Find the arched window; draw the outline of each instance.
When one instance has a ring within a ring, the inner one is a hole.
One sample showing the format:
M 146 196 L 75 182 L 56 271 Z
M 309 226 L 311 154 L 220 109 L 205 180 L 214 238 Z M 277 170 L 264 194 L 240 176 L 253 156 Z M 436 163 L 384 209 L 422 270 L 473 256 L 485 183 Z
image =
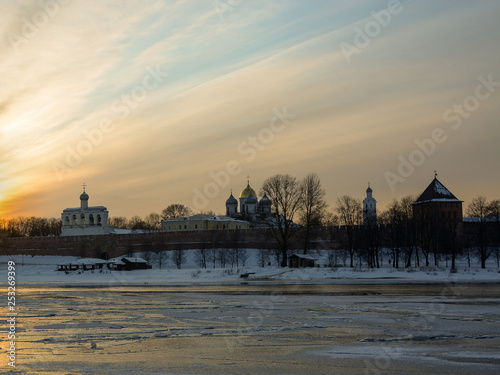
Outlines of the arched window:
M 86 219 L 85 214 L 82 213 L 80 219 L 81 226 L 86 226 Z
M 102 222 L 101 215 L 98 214 L 97 217 L 97 225 L 100 226 L 102 225 Z
M 76 226 L 78 225 L 77 221 L 77 217 L 75 213 L 73 216 L 73 225 Z
M 92 214 L 90 214 L 89 217 L 89 225 L 93 226 L 94 225 L 95 225 L 94 219 L 94 215 Z
M 65 218 L 65 224 L 63 225 L 70 226 L 70 219 L 68 215 L 66 215 Z

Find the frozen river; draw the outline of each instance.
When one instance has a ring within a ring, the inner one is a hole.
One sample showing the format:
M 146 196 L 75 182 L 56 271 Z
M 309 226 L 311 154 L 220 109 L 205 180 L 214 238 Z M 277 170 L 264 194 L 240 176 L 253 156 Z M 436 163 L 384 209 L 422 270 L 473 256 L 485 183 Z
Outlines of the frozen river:
M 5 353 L 0 359 L 1 373 L 38 374 L 380 374 L 500 374 L 500 284 L 382 285 L 288 285 L 250 281 L 246 283 L 205 285 L 92 287 L 24 287 L 17 290 L 16 367 L 9 370 Z M 7 329 L 4 319 L 2 327 L 2 352 L 6 353 Z

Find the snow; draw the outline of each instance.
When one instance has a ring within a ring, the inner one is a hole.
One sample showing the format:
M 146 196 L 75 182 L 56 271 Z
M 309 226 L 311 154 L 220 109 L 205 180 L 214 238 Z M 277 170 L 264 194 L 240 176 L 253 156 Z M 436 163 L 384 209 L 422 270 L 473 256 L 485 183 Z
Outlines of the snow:
M 160 269 L 157 264 L 153 264 L 153 269 L 128 271 L 111 271 L 106 268 L 102 270 L 74 271 L 67 274 L 56 270 L 56 265 L 67 264 L 80 264 L 105 263 L 99 259 L 80 259 L 75 257 L 57 256 L 0 256 L 0 272 L 6 272 L 8 261 L 14 261 L 16 265 L 16 279 L 23 284 L 119 284 L 123 285 L 184 283 L 195 284 L 230 282 L 241 282 L 240 274 L 251 273 L 245 281 L 252 282 L 310 283 L 333 284 L 387 284 L 469 282 L 500 282 L 500 272 L 491 261 L 485 270 L 477 266 L 468 267 L 464 261 L 457 263 L 457 273 L 450 273 L 449 268 L 444 267 L 394 268 L 388 265 L 377 269 L 340 267 L 333 268 L 325 267 L 291 269 L 274 266 L 259 267 L 257 257 L 257 250 L 247 250 L 251 255 L 245 266 L 221 268 L 209 265 L 206 269 L 197 267 L 194 257 L 194 251 L 186 251 L 187 263 L 179 270 L 169 262 Z M 115 262 L 120 263 L 122 258 L 126 258 L 134 262 L 146 262 L 138 253 L 131 257 L 116 257 Z M 325 261 L 321 258 L 319 264 Z
M 436 180 L 435 182 L 434 191 L 439 194 L 444 195 L 452 196 L 451 192 L 447 189 L 439 182 Z
M 449 202 L 454 201 L 452 202 L 457 202 L 457 199 L 453 198 L 434 198 L 436 199 L 432 199 L 428 201 L 424 201 L 427 202 L 431 201 L 434 202 Z
M 107 261 L 102 259 L 96 258 L 80 258 L 82 259 L 77 259 L 76 261 L 68 263 L 58 263 L 61 264 L 83 264 L 87 265 L 96 264 L 103 264 L 107 263 Z M 62 257 L 60 258 L 64 258 L 66 257 Z
M 56 265 L 79 261 L 73 257 L 41 256 L 0 256 L 0 270 L 6 275 L 7 261 L 16 261 L 16 289 L 21 297 L 17 308 L 22 318 L 19 334 L 20 373 L 83 373 L 113 374 L 134 373 L 163 374 L 307 374 L 324 375 L 333 373 L 354 374 L 419 374 L 426 373 L 463 375 L 472 373 L 497 374 L 500 361 L 498 350 L 500 339 L 498 304 L 500 273 L 491 260 L 487 269 L 469 268 L 460 260 L 457 273 L 451 274 L 447 268 L 431 267 L 406 270 L 386 266 L 379 269 L 321 268 L 291 269 L 274 266 L 258 267 L 258 251 L 248 250 L 249 258 L 245 267 L 199 269 L 192 251 L 186 252 L 187 262 L 180 271 L 167 261 L 168 268 L 128 271 L 99 270 L 67 273 L 55 271 Z M 241 273 L 253 273 L 246 279 L 240 279 Z
M 126 260 L 132 263 L 147 263 L 147 261 L 141 258 L 135 257 L 119 257 L 114 259 L 118 260 Z M 112 259 L 111 261 L 113 261 Z
M 318 258 L 316 257 L 306 255 L 296 254 L 297 257 L 301 259 L 312 260 L 318 260 Z

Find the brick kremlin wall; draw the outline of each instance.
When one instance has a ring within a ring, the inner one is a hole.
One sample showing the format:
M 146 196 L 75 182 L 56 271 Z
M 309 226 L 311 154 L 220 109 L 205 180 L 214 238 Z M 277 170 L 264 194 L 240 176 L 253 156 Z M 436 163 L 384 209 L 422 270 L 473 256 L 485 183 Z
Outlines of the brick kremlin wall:
M 186 231 L 184 232 L 125 234 L 116 235 L 48 237 L 6 237 L 0 238 L 0 255 L 14 255 L 18 254 L 31 255 L 56 255 L 86 257 L 103 257 L 107 253 L 108 258 L 112 258 L 135 252 L 152 251 L 165 251 L 177 249 L 224 248 L 263 248 L 270 249 L 279 247 L 270 230 L 264 229 L 250 229 L 247 230 Z M 300 248 L 299 241 L 291 241 L 290 248 Z

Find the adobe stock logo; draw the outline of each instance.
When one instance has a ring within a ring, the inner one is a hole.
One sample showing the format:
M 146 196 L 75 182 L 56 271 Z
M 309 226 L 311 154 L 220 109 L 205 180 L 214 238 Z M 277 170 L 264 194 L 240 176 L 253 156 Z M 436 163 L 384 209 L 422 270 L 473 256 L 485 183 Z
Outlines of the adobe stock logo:
M 50 20 L 58 15 L 61 9 L 61 5 L 66 5 L 72 0 L 39 0 L 38 2 L 40 9 L 29 17 L 21 17 L 22 25 L 19 33 L 8 32 L 7 36 L 11 46 L 15 52 L 23 45 L 28 43 L 36 37 L 40 31 L 42 29 L 48 25 Z
M 116 125 L 110 117 L 103 117 L 99 122 L 97 126 L 88 130 L 82 130 L 80 140 L 74 147 L 68 146 L 65 148 L 66 154 L 63 162 L 53 161 L 51 166 L 59 181 L 62 181 L 67 174 L 74 168 L 80 166 L 85 157 L 89 156 L 95 149 L 101 145 L 106 136 L 113 132 L 116 128 Z M 111 103 L 110 112 L 117 114 L 119 119 L 124 119 L 128 117 L 134 109 L 138 108 L 141 102 L 144 102 L 147 98 L 149 93 L 158 88 L 168 74 L 161 70 L 161 63 L 154 68 L 151 66 L 146 66 L 146 73 L 142 78 L 141 83 L 135 86 L 126 94 L 121 95 L 120 99 L 116 99 Z
M 403 8 L 399 0 L 390 0 L 387 5 L 387 8 L 378 12 L 371 11 L 372 19 L 366 22 L 362 28 L 357 26 L 354 28 L 355 34 L 353 41 L 354 45 L 344 42 L 339 45 L 348 63 L 352 62 L 352 54 L 360 54 L 364 48 L 368 47 L 374 38 L 378 37 L 384 29 L 388 27 L 392 20 L 393 16 L 402 12 Z
M 421 166 L 425 161 L 429 157 L 435 152 L 437 145 L 445 142 L 448 138 L 447 131 L 450 131 L 444 127 L 437 127 L 432 130 L 429 138 L 419 139 L 413 140 L 417 147 L 409 153 L 407 157 L 400 155 L 396 158 L 399 162 L 397 170 L 397 174 L 387 170 L 384 175 L 391 191 L 394 192 L 396 183 L 402 183 L 414 173 L 417 167 Z M 477 111 L 480 107 L 481 102 L 489 99 L 500 85 L 500 82 L 493 81 L 493 75 L 489 74 L 487 78 L 480 76 L 477 79 L 479 82 L 474 91 L 474 95 L 469 95 L 460 103 L 455 103 L 443 113 L 443 119 L 445 123 L 453 124 L 449 127 L 453 130 L 457 130 L 462 126 L 464 119 L 469 119 L 473 112 Z
M 288 113 L 285 105 L 282 111 L 275 108 L 273 110 L 274 115 L 270 120 L 268 126 L 263 128 L 258 131 L 256 136 L 250 136 L 244 141 L 237 146 L 237 150 L 240 155 L 245 156 L 246 162 L 252 162 L 257 156 L 258 152 L 264 150 L 274 139 L 277 133 L 281 132 L 290 124 L 290 120 L 294 119 L 296 115 Z M 201 210 L 209 204 L 209 200 L 217 197 L 222 189 L 226 188 L 229 184 L 232 176 L 237 176 L 244 170 L 237 160 L 230 160 L 226 165 L 226 169 L 216 172 L 212 171 L 208 174 L 212 181 L 206 183 L 202 190 L 195 188 L 192 190 L 194 194 L 193 201 L 194 207 Z
M 220 19 L 221 23 L 221 25 L 225 24 L 226 20 L 225 14 L 229 12 L 230 13 L 234 12 L 241 4 L 243 0 L 214 0 L 213 3 L 214 8 L 218 15 Z

